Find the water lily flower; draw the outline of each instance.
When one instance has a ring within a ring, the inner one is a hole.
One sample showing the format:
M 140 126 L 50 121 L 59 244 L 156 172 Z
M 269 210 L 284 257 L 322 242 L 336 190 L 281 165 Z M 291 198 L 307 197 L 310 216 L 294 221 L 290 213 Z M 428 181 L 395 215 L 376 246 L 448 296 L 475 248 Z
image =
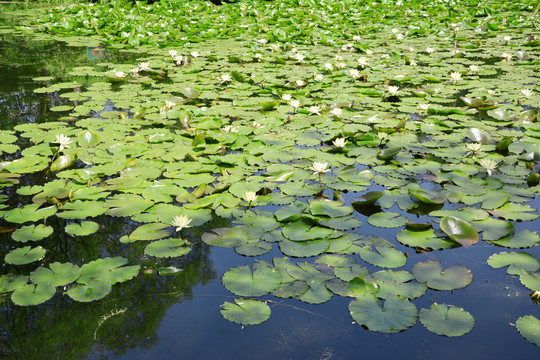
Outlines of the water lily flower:
M 493 90 L 487 90 L 488 94 L 491 95 L 495 95 L 495 91 Z
M 511 40 L 511 36 L 507 36 L 509 35 L 503 37 L 503 41 L 508 42 Z
M 429 110 L 430 104 L 421 103 L 423 104 L 417 104 L 417 109 L 424 111 L 425 111 Z
M 481 149 L 482 144 L 478 143 L 470 143 L 466 144 L 466 146 L 469 151 L 466 155 L 467 156 L 471 154 L 475 154 L 479 152 Z
M 361 41 L 361 37 L 358 35 L 353 36 L 353 41 Z
M 336 61 L 343 61 L 343 57 L 339 55 L 336 55 L 335 58 Z
M 56 141 L 53 142 L 59 144 L 59 151 L 61 151 L 65 148 L 70 148 L 69 144 L 73 141 L 67 136 L 63 134 L 57 134 L 56 137 Z
M 354 49 L 354 45 L 352 43 L 348 43 L 348 44 L 343 45 L 341 49 L 343 50 L 341 51 L 352 51 Z
M 533 91 L 529 89 L 521 89 L 521 94 L 526 97 L 530 97 L 534 95 Z
M 222 74 L 224 75 L 220 75 L 220 80 L 221 80 L 220 84 L 224 84 L 224 83 L 232 81 L 232 78 L 230 74 Z
M 363 56 L 357 59 L 358 64 L 364 68 L 366 65 L 367 67 L 368 62 L 366 57 Z
M 171 225 L 176 227 L 176 231 L 179 231 L 183 229 L 183 228 L 187 228 L 191 226 L 188 225 L 191 223 L 192 219 L 191 219 L 185 215 L 179 215 L 181 216 L 176 216 L 174 217 L 172 222 Z
M 171 101 L 165 101 L 165 107 L 167 110 L 171 110 L 176 104 L 175 102 Z
M 393 96 L 395 96 L 399 91 L 399 87 L 397 86 L 388 86 L 387 91 Z
M 450 77 L 452 81 L 454 84 L 458 81 L 462 80 L 461 75 L 461 73 L 457 72 L 451 72 Z
M 254 121 L 252 125 L 255 129 L 256 127 L 256 129 L 266 127 L 260 123 L 256 121 Z
M 174 58 L 175 57 L 178 55 L 178 51 L 176 50 L 169 50 L 168 54 L 172 57 Z
M 198 51 L 194 51 L 189 54 L 194 58 L 196 58 L 200 56 L 199 52 Z
M 378 131 L 377 136 L 381 142 L 387 140 L 388 136 L 388 133 L 384 132 L 379 132 Z
M 292 95 L 290 94 L 285 94 L 287 93 L 283 94 L 282 93 L 281 99 L 285 101 L 290 101 L 292 99 Z
M 301 63 L 304 63 L 305 55 L 299 54 L 301 53 L 295 53 L 297 54 L 293 54 L 295 55 L 291 57 Z
M 335 117 L 341 118 L 342 116 L 342 109 L 338 107 L 336 107 L 330 110 L 330 114 Z
M 436 51 L 434 50 L 436 49 L 429 47 L 427 47 L 426 50 L 427 53 L 430 54 Z
M 247 202 L 251 204 L 251 203 L 256 201 L 258 196 L 256 194 L 254 191 L 246 191 L 243 195 L 243 199 Z
M 409 49 L 408 47 L 408 52 L 414 52 L 414 48 L 410 47 Z
M 295 82 L 297 86 L 302 87 L 300 86 L 305 86 L 306 84 L 306 82 L 300 79 L 298 80 L 295 81 Z
M 341 148 L 345 147 L 345 146 L 347 142 L 345 138 L 338 138 L 333 141 L 333 145 L 336 147 Z
M 278 44 L 272 44 L 268 47 L 273 51 L 276 52 L 280 51 L 280 45 Z
M 499 162 L 492 159 L 489 159 L 485 158 L 481 160 L 480 159 L 479 164 L 486 170 L 487 176 L 491 176 L 492 172 L 493 171 L 494 171 L 497 166 Z
M 333 71 L 334 67 L 333 64 L 329 63 L 326 63 L 323 65 L 325 70 L 330 72 Z
M 366 55 L 372 55 L 373 53 L 373 51 L 369 49 L 366 49 L 365 51 Z
M 132 76 L 136 76 L 139 75 L 139 68 L 137 67 L 138 68 L 134 68 L 130 70 L 130 72 Z
M 116 71 L 115 70 L 114 75 L 116 78 L 120 78 L 120 79 L 125 77 L 127 75 L 124 72 L 120 71 Z
M 313 162 L 312 167 L 309 168 L 312 170 L 313 170 L 313 174 L 324 174 L 330 171 L 330 169 L 327 169 L 328 163 L 317 162 Z
M 263 56 L 261 53 L 257 53 L 253 56 L 258 60 L 261 60 Z
M 396 34 L 396 39 L 398 40 L 402 40 L 404 39 L 404 35 L 402 34 Z
M 298 100 L 290 100 L 289 103 L 289 105 L 293 107 L 296 110 L 300 105 L 300 101 Z
M 309 110 L 310 115 L 321 115 L 320 112 L 320 107 L 316 105 L 308 107 L 308 112 Z
M 336 63 L 336 68 L 340 69 L 344 69 L 346 66 L 346 64 L 342 63 Z
M 394 28 L 390 31 L 394 34 L 396 34 L 400 31 L 398 29 Z
M 225 126 L 222 130 L 225 134 L 226 133 L 238 132 L 238 129 L 235 127 L 231 125 L 229 125 Z
M 512 56 L 511 54 L 507 53 L 503 53 L 501 56 L 503 62 L 507 62 L 511 60 Z
M 138 65 L 139 70 L 142 71 L 147 71 L 151 69 L 150 66 L 151 65 L 147 62 L 140 62 Z
M 418 65 L 415 60 L 410 59 L 409 61 L 409 65 L 412 66 L 416 66 Z
M 314 79 L 316 81 L 322 81 L 324 79 L 324 75 L 320 74 L 315 74 Z
M 349 75 L 354 79 L 356 79 L 360 77 L 360 72 L 356 69 L 352 69 L 349 71 Z
M 471 72 L 475 72 L 479 71 L 479 69 L 477 65 L 470 65 L 469 69 L 470 69 Z
M 267 40 L 265 39 L 258 39 L 257 42 L 262 45 L 266 44 L 267 42 Z

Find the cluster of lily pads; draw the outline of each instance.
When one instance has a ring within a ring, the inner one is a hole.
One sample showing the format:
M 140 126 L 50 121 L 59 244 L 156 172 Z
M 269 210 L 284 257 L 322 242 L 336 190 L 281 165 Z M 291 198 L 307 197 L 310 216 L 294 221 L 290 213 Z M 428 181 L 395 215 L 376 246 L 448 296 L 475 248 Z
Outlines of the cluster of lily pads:
M 124 257 L 107 257 L 79 265 L 48 261 L 45 240 L 59 230 L 78 237 L 99 232 L 99 224 L 89 219 L 102 215 L 127 218 L 141 225 L 117 237 L 124 244 L 148 241 L 143 256 L 172 259 L 189 253 L 190 243 L 182 234 L 184 227 L 201 227 L 216 216 L 231 219 L 232 227 L 208 229 L 201 238 L 208 245 L 233 248 L 239 255 L 259 257 L 277 248 L 286 256 L 230 269 L 222 277 L 225 288 L 240 297 L 221 306 L 224 318 L 247 326 L 268 320 L 270 309 L 260 296 L 292 297 L 308 303 L 324 303 L 334 295 L 352 297 L 349 308 L 352 319 L 371 330 L 387 333 L 405 330 L 419 319 L 428 330 L 447 336 L 462 336 L 474 327 L 474 318 L 460 307 L 437 303 L 419 312 L 410 300 L 422 296 L 428 288 L 441 291 L 463 288 L 473 280 L 470 270 L 457 264 L 443 270 L 440 260 L 415 263 L 411 271 L 393 270 L 370 271 L 359 260 L 381 269 L 398 269 L 408 263 L 402 245 L 421 252 L 474 246 L 480 241 L 512 249 L 534 248 L 540 241 L 535 230 L 516 231 L 513 221 L 533 221 L 540 216 L 528 203 L 538 195 L 540 147 L 538 64 L 540 45 L 531 22 L 538 19 L 531 4 L 512 2 L 498 5 L 497 15 L 473 1 L 450 5 L 417 3 L 410 7 L 358 1 L 323 2 L 278 0 L 266 3 L 246 1 L 218 8 L 200 1 L 174 6 L 121 3 L 75 5 L 51 11 L 24 26 L 61 35 L 98 35 L 112 47 L 126 50 L 142 44 L 140 61 L 121 64 L 106 63 L 72 68 L 70 82 L 58 83 L 48 77 L 34 80 L 48 83 L 35 92 L 60 94 L 66 103 L 50 109 L 59 113 L 57 122 L 22 124 L 0 133 L 0 149 L 8 159 L 0 163 L 0 183 L 5 190 L 0 200 L 3 218 L 13 229 L 0 290 L 20 306 L 44 303 L 60 290 L 78 302 L 103 299 L 114 284 L 138 275 L 141 265 L 128 265 Z M 517 275 L 537 301 L 540 291 L 540 261 L 528 251 L 494 253 L 487 261 L 492 268 L 508 266 L 508 274 Z M 529 314 L 515 323 L 523 337 L 540 346 L 540 320 Z M 395 240 L 362 235 L 361 214 L 372 227 L 400 228 Z M 41 184 L 20 185 L 27 174 L 43 174 Z M 64 229 L 55 229 L 46 222 L 54 217 L 69 221 Z M 18 206 L 9 203 L 13 191 L 28 200 Z M 293 263 L 289 258 L 317 258 L 313 261 Z M 179 270 L 172 266 L 159 269 L 165 275 Z M 34 266 L 27 276 L 19 272 Z

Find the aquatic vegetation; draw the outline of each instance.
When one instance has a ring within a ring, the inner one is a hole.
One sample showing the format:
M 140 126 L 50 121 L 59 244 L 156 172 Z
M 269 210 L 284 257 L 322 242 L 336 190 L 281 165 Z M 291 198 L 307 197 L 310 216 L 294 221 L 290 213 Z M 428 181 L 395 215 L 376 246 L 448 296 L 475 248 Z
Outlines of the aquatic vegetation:
M 472 1 L 457 5 L 452 19 L 437 6 L 418 2 L 407 11 L 407 20 L 400 19 L 388 4 L 345 1 L 346 6 L 298 0 L 290 23 L 275 20 L 287 0 L 265 3 L 244 1 L 230 6 L 238 11 L 223 11 L 203 2 L 174 6 L 169 14 L 163 4 L 153 4 L 142 17 L 140 3 L 114 1 L 109 4 L 77 5 L 52 10 L 24 23 L 33 30 L 58 35 L 98 35 L 111 48 L 141 51 L 141 57 L 129 63 L 99 63 L 92 67 L 74 67 L 70 73 L 74 82 L 35 79 L 44 85 L 35 92 L 56 93 L 73 103 L 66 107 L 55 107 L 58 122 L 20 124 L 1 133 L 0 149 L 6 156 L 0 164 L 0 184 L 5 191 L 1 199 L 3 221 L 13 232 L 4 259 L 3 290 L 16 305 L 29 306 L 45 302 L 60 292 L 79 302 L 97 301 L 108 295 L 114 284 L 134 279 L 142 269 L 136 257 L 102 257 L 79 265 L 51 261 L 46 240 L 61 230 L 78 238 L 99 232 L 99 217 L 119 217 L 137 225 L 123 230 L 114 241 L 135 248 L 147 240 L 140 253 L 164 260 L 163 274 L 174 272 L 174 259 L 190 253 L 193 242 L 179 236 L 200 230 L 204 244 L 233 249 L 240 255 L 259 258 L 274 249 L 285 256 L 229 269 L 222 277 L 223 287 L 240 298 L 222 304 L 221 314 L 230 321 L 244 325 L 260 324 L 270 318 L 270 309 L 261 297 L 293 298 L 309 304 L 321 304 L 336 296 L 352 297 L 348 309 L 353 321 L 371 330 L 390 334 L 410 328 L 418 319 L 430 331 L 443 336 L 462 336 L 474 328 L 474 317 L 460 307 L 437 303 L 419 311 L 411 300 L 422 296 L 427 290 L 450 291 L 467 287 L 474 280 L 471 270 L 461 264 L 447 266 L 433 259 L 409 263 L 408 249 L 420 253 L 486 245 L 519 249 L 537 246 L 540 238 L 533 230 L 516 231 L 513 221 L 533 221 L 540 215 L 528 203 L 537 197 L 540 151 L 538 63 L 540 46 L 526 10 L 510 2 L 500 6 L 499 14 L 476 9 Z M 494 253 L 486 262 L 493 268 L 507 267 L 531 291 L 538 291 L 539 260 L 527 251 Z M 538 345 L 535 317 L 520 317 L 518 329 L 527 340 Z M 397 230 L 396 240 L 362 234 L 363 226 Z M 203 229 L 214 217 L 228 220 L 227 226 Z M 35 185 L 20 181 L 30 174 L 48 175 Z M 27 200 L 16 207 L 8 200 L 13 191 Z M 67 224 L 61 229 L 48 224 L 59 218 Z M 381 20 L 384 14 L 394 14 L 392 24 Z M 16 276 L 23 265 L 36 268 Z M 194 12 L 202 21 L 187 24 Z M 244 19 L 243 26 L 223 26 Z M 294 262 L 291 258 L 318 258 Z M 299 29 L 299 22 L 314 25 Z M 98 10 L 104 17 L 93 20 Z

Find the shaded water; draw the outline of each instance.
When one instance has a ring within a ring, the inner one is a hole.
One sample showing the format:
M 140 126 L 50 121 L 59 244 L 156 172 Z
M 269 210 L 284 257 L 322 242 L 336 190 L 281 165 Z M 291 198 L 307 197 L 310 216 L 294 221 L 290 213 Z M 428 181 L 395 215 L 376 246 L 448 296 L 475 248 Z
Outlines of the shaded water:
M 0 354 L 6 358 L 21 359 L 168 359 L 172 358 L 201 359 L 351 359 L 356 358 L 453 359 L 460 355 L 469 358 L 524 358 L 538 353 L 538 348 L 524 340 L 511 324 L 521 315 L 538 313 L 538 305 L 532 304 L 527 291 L 516 277 L 508 277 L 504 271 L 488 268 L 484 262 L 494 251 L 493 246 L 480 243 L 472 247 L 417 254 L 398 243 L 395 248 L 409 252 L 409 261 L 403 269 L 410 271 L 414 263 L 428 259 L 441 260 L 444 267 L 459 263 L 470 269 L 476 278 L 466 289 L 449 292 L 428 291 L 425 296 L 412 301 L 419 309 L 428 307 L 434 302 L 452 304 L 462 307 L 474 316 L 476 324 L 470 334 L 457 338 L 447 338 L 430 333 L 418 323 L 402 333 L 386 335 L 368 331 L 353 323 L 347 310 L 349 299 L 337 296 L 323 305 L 311 305 L 296 301 L 264 296 L 273 310 L 271 318 L 261 325 L 242 328 L 223 319 L 218 311 L 221 304 L 234 298 L 221 284 L 222 274 L 232 267 L 252 263 L 252 259 L 238 255 L 231 249 L 211 248 L 200 241 L 201 231 L 230 225 L 224 220 L 217 218 L 202 229 L 185 232 L 194 245 L 192 252 L 176 261 L 176 266 L 185 270 L 174 277 L 159 277 L 154 274 L 142 274 L 129 282 L 115 285 L 111 294 L 102 300 L 90 303 L 78 303 L 60 294 L 44 304 L 33 307 L 18 307 L 5 297 L 0 310 L 1 328 Z M 55 121 L 60 115 L 48 111 L 51 107 L 70 103 L 56 94 L 35 94 L 32 90 L 40 86 L 32 78 L 51 75 L 63 79 L 72 67 L 96 63 L 89 59 L 86 48 L 70 47 L 49 40 L 36 42 L 28 38 L 4 34 L 0 36 L 0 129 L 10 129 L 21 123 Z M 127 220 L 102 216 L 95 220 L 102 226 L 99 232 L 82 240 L 64 235 L 47 240 L 57 245 L 47 253 L 56 261 L 70 261 L 76 264 L 97 256 L 130 256 L 130 249 L 118 242 L 118 234 L 136 226 Z M 368 225 L 364 215 L 359 215 L 363 234 L 381 236 L 392 241 L 399 230 L 374 228 Z M 0 239 L 0 255 L 4 255 L 11 234 L 1 234 Z M 539 221 L 515 224 L 517 230 L 524 228 L 540 229 Z M 276 248 L 260 258 L 269 262 L 281 254 Z M 109 62 L 125 55 L 109 51 Z M 530 250 L 530 254 L 540 257 L 539 247 Z M 153 261 L 146 259 L 150 269 Z M 36 180 L 27 178 L 26 184 Z M 530 206 L 538 207 L 538 200 Z

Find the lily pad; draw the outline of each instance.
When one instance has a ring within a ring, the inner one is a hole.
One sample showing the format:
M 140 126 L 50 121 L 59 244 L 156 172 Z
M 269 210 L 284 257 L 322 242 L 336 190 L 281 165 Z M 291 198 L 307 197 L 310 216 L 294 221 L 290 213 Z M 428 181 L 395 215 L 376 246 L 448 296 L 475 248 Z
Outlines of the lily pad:
M 436 334 L 451 337 L 461 336 L 471 331 L 475 323 L 474 319 L 471 314 L 466 311 L 462 308 L 453 306 L 448 306 L 445 304 L 441 304 L 433 303 L 430 309 L 421 309 L 419 316 L 420 322 L 430 331 Z
M 456 217 L 452 216 L 445 216 L 440 223 L 441 230 L 442 230 L 447 234 L 449 238 L 461 244 L 466 248 L 478 242 L 479 238 L 479 235 L 475 228 L 470 224 L 468 222 Z
M 53 233 L 53 229 L 51 226 L 47 226 L 41 224 L 35 225 L 24 226 L 16 230 L 12 235 L 13 240 L 20 242 L 35 241 L 43 239 L 49 236 Z
M 367 220 L 371 225 L 379 227 L 388 228 L 400 227 L 407 224 L 409 221 L 407 218 L 403 217 L 398 213 L 390 212 L 380 212 L 370 216 Z
M 416 264 L 412 267 L 412 272 L 418 282 L 425 282 L 429 288 L 437 290 L 453 290 L 465 287 L 471 283 L 473 279 L 473 276 L 470 270 L 461 265 L 454 265 L 444 270 L 440 261 L 431 260 L 427 260 Z
M 220 312 L 224 318 L 232 322 L 244 325 L 254 325 L 259 324 L 269 319 L 271 311 L 268 305 L 262 301 L 251 299 L 234 299 L 235 304 L 228 302 L 224 302 L 221 306 Z
M 15 249 L 9 252 L 5 257 L 5 262 L 10 264 L 17 265 L 23 265 L 31 263 L 35 261 L 40 260 L 45 256 L 46 251 L 43 247 L 39 246 L 32 248 L 29 245 L 24 247 Z
M 81 268 L 81 275 L 77 282 L 81 284 L 89 284 L 95 280 L 105 281 L 112 285 L 117 283 L 126 281 L 134 277 L 139 273 L 140 265 L 124 266 L 128 261 L 127 259 L 120 257 L 116 257 L 112 258 L 108 257 L 95 260 L 83 265 Z
M 146 255 L 153 256 L 163 258 L 167 258 L 183 256 L 191 251 L 191 246 L 185 246 L 189 243 L 186 240 L 174 238 L 155 241 L 147 245 L 144 251 Z
M 99 229 L 99 225 L 95 222 L 91 221 L 83 221 L 79 224 L 74 223 L 66 225 L 65 229 L 66 233 L 76 236 L 86 236 L 94 233 Z
M 360 325 L 366 326 L 370 330 L 385 333 L 393 333 L 402 331 L 410 327 L 415 324 L 418 314 L 416 307 L 409 300 L 400 298 L 396 296 L 388 298 L 382 306 L 376 295 L 368 294 L 362 294 L 349 304 L 349 311 L 353 319 Z
M 71 288 L 67 290 L 67 295 L 72 299 L 76 301 L 83 302 L 89 302 L 98 300 L 102 299 L 109 294 L 112 289 L 112 287 L 110 283 L 104 280 L 98 279 L 93 279 L 84 284 L 78 284 Z
M 507 273 L 513 275 L 519 275 L 540 270 L 540 262 L 532 255 L 528 253 L 520 252 L 501 252 L 493 255 L 488 258 L 487 263 L 493 268 L 499 268 L 508 266 Z
M 56 288 L 52 285 L 47 283 L 43 283 L 41 284 L 28 284 L 22 287 L 17 289 L 12 293 L 11 298 L 13 302 L 17 305 L 22 306 L 32 306 L 40 304 L 45 302 L 52 298 L 56 292 Z
M 43 284 L 48 283 L 54 286 L 63 286 L 71 283 L 78 279 L 81 273 L 80 269 L 77 265 L 69 263 L 62 263 L 56 262 L 50 264 L 49 268 L 41 267 L 37 269 L 30 274 L 30 278 L 34 283 L 39 284 Z
M 400 251 L 391 247 L 381 246 L 374 246 L 374 251 L 368 247 L 363 247 L 359 250 L 359 254 L 362 259 L 368 263 L 381 267 L 392 268 L 397 268 L 405 265 L 407 261 L 407 257 Z
M 277 270 L 265 261 L 258 261 L 253 266 L 253 271 L 246 265 L 232 268 L 225 273 L 222 278 L 223 283 L 226 288 L 233 293 L 240 296 L 260 296 L 265 295 L 275 290 L 279 285 L 281 281 L 281 275 Z
M 516 327 L 521 335 L 527 340 L 535 345 L 540 346 L 540 321 L 535 317 L 531 315 L 527 315 L 520 318 L 516 321 Z

